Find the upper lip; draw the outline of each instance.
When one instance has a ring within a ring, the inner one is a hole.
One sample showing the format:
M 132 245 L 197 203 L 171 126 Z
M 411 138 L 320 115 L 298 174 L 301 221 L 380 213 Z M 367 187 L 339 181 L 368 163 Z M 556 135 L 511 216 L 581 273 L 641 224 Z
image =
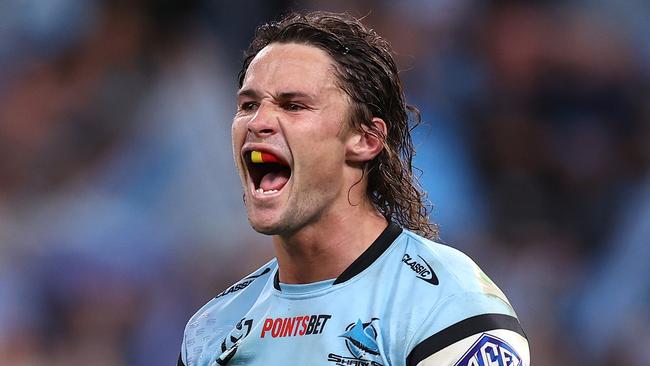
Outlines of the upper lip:
M 245 162 L 249 160 L 247 156 L 249 152 L 255 151 L 264 152 L 272 154 L 278 158 L 282 162 L 288 166 L 290 166 L 289 160 L 280 149 L 272 145 L 261 143 L 245 143 L 241 150 L 241 155 Z

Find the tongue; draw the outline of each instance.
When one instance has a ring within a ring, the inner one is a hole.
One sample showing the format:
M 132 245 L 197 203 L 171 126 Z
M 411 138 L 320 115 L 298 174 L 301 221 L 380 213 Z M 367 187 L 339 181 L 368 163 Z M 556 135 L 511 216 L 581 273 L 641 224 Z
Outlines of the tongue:
M 273 171 L 268 173 L 263 176 L 260 182 L 260 186 L 264 191 L 273 190 L 279 190 L 285 185 L 288 180 L 291 172 L 287 169 L 279 169 L 281 170 Z

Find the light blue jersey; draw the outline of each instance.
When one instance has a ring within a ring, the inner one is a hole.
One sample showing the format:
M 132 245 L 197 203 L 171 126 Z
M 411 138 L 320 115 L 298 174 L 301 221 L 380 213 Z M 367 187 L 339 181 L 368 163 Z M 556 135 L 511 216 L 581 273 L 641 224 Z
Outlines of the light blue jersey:
M 241 365 L 396 366 L 529 366 L 530 360 L 527 340 L 513 309 L 504 295 L 471 259 L 455 249 L 429 241 L 391 223 L 369 248 L 336 279 L 301 285 L 279 283 L 278 265 L 275 259 L 219 294 L 196 313 L 187 324 L 178 365 L 195 366 Z

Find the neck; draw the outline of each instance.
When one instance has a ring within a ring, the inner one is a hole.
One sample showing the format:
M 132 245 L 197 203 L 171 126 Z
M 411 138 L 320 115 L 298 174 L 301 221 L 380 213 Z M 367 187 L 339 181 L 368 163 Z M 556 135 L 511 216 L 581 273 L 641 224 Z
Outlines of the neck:
M 320 217 L 317 221 L 302 228 L 298 231 L 287 236 L 279 235 L 272 237 L 280 269 L 280 282 L 293 284 L 308 283 L 336 278 L 358 257 L 368 248 L 387 226 L 387 222 L 383 216 L 376 211 L 372 205 L 361 204 L 352 207 L 343 214 L 326 214 Z

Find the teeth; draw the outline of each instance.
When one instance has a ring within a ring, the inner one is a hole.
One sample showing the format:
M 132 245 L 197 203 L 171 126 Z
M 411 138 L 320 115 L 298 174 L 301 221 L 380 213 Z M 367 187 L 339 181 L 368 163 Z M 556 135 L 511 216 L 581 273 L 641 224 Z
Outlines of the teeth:
M 259 188 L 255 190 L 257 193 L 267 195 L 272 194 L 277 192 L 279 191 L 275 189 L 267 190 L 269 191 L 265 191 L 261 188 Z

